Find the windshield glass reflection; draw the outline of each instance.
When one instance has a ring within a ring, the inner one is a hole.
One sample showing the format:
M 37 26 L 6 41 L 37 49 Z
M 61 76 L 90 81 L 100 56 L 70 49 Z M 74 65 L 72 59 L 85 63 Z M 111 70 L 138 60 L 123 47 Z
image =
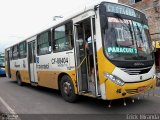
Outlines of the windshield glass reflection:
M 105 52 L 110 59 L 119 60 L 152 60 L 152 54 L 149 41 L 150 42 L 148 26 L 139 22 L 138 22 L 131 20 L 116 18 L 112 17 L 108 17 L 108 26 L 105 30 L 104 35 L 104 46 Z

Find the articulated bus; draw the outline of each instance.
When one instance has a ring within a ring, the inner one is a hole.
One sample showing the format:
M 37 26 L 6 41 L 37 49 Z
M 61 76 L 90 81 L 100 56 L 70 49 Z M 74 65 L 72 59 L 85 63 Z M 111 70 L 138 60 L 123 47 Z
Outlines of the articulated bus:
M 113 3 L 105 1 L 102 1 L 96 4 L 91 5 L 71 16 L 55 22 L 53 26 L 10 47 L 5 50 L 5 63 L 7 76 L 13 80 L 16 80 L 19 85 L 26 83 L 36 86 L 40 86 L 60 90 L 63 98 L 69 102 L 74 102 L 77 98 L 78 95 L 82 95 L 105 100 L 111 100 L 118 99 L 140 94 L 148 91 L 151 89 L 155 88 L 156 82 L 154 57 L 152 51 L 151 40 L 147 20 L 145 14 L 129 6 L 117 3 Z

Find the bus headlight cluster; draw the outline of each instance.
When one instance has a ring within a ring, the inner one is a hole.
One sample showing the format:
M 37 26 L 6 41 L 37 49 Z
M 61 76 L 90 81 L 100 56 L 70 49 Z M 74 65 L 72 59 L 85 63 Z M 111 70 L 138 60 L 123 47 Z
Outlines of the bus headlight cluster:
M 112 81 L 116 84 L 122 86 L 126 83 L 125 82 L 119 78 L 113 75 L 109 74 L 105 72 L 104 73 L 104 77 L 111 80 Z

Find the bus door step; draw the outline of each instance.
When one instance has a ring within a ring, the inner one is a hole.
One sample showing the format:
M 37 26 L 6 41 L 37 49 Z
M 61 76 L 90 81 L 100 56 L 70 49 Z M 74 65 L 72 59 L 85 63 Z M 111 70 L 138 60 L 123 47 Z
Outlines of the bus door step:
M 96 96 L 90 92 L 86 93 L 82 93 L 82 95 L 94 98 L 96 98 Z
M 38 83 L 32 82 L 31 85 L 34 86 L 38 86 Z
M 79 93 L 87 93 L 89 91 L 82 91 Z

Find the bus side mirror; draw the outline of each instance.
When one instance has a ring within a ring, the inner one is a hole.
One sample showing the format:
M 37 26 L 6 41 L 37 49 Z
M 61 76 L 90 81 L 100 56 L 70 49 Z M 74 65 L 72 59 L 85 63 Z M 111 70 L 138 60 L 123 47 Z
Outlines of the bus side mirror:
M 153 53 L 156 52 L 156 41 L 152 41 L 151 45 L 151 49 Z

